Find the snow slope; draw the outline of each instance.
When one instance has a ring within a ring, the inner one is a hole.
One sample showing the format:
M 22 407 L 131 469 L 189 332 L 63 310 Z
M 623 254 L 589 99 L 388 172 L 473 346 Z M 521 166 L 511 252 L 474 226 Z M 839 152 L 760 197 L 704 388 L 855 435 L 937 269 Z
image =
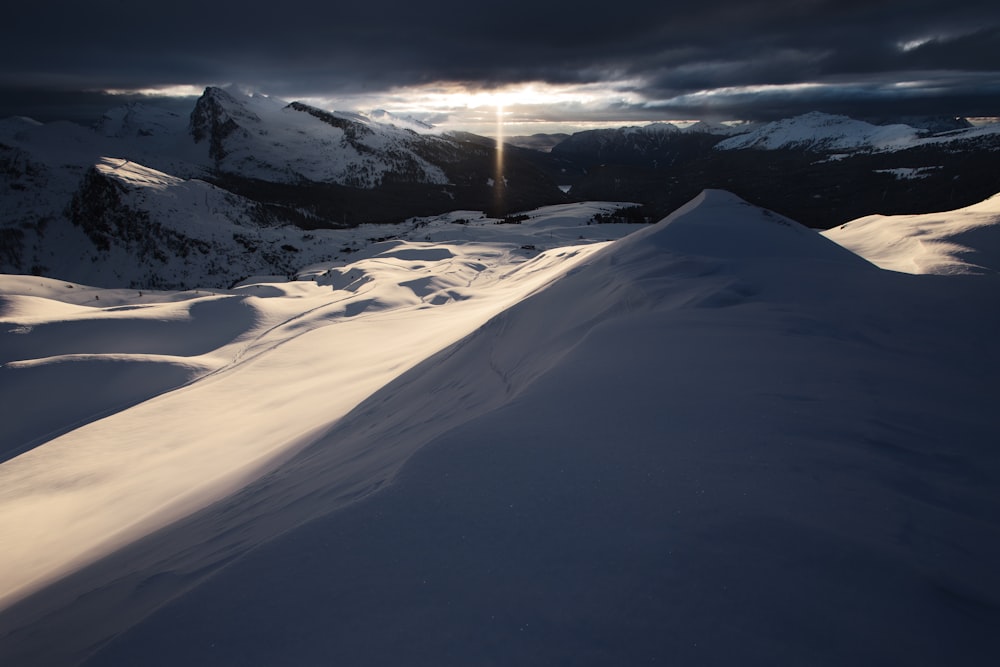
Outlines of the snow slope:
M 917 215 L 867 216 L 823 232 L 825 236 L 873 262 L 884 269 L 917 274 L 965 274 L 1000 273 L 1000 194 L 980 203 L 955 211 Z
M 6 277 L 3 301 L 3 392 L 9 408 L 20 415 L 15 427 L 5 432 L 0 451 L 8 456 L 29 449 L 0 469 L 5 511 L 0 519 L 8 543 L 0 583 L 0 599 L 9 602 L 61 573 L 154 530 L 238 487 L 241 481 L 270 458 L 295 449 L 397 374 L 475 328 L 485 319 L 549 281 L 600 246 L 591 244 L 545 252 L 523 241 L 539 236 L 551 241 L 569 229 L 579 244 L 584 231 L 613 236 L 631 230 L 625 225 L 587 227 L 590 216 L 613 207 L 594 203 L 542 209 L 501 243 L 476 241 L 495 237 L 495 220 L 463 224 L 423 221 L 421 236 L 429 238 L 436 228 L 460 228 L 459 239 L 446 246 L 396 240 L 359 247 L 350 264 L 334 262 L 305 269 L 302 281 L 287 283 L 248 282 L 226 292 L 144 293 L 100 290 L 28 277 Z M 152 482 L 168 469 L 187 470 L 162 486 Z M 181 184 L 143 169 L 132 176 L 159 179 L 165 187 Z M 65 481 L 94 474 L 97 484 L 79 486 Z M 128 409 L 132 405 L 177 387 L 182 389 Z M 399 464 L 398 460 L 378 463 L 378 474 Z M 54 410 L 48 401 L 60 398 L 67 404 Z M 206 449 L 202 434 L 211 434 L 212 446 Z M 162 431 L 164 417 L 175 426 Z
M 349 264 L 312 267 L 308 281 L 250 284 L 227 293 L 128 295 L 24 278 L 5 278 L 4 342 L 26 339 L 3 372 L 25 372 L 88 355 L 127 355 L 136 363 L 190 364 L 190 383 L 70 431 L 0 465 L 0 569 L 7 608 L 0 613 L 0 657 L 12 664 L 233 664 L 815 664 L 990 664 L 997 649 L 1000 462 L 992 386 L 998 369 L 996 275 L 912 276 L 880 269 L 817 233 L 726 193 L 709 190 L 661 222 L 607 244 L 567 245 L 570 235 L 602 237 L 568 206 L 545 209 L 521 225 L 426 224 L 423 240 L 370 244 Z M 526 250 L 522 228 L 552 235 L 552 250 Z M 87 321 L 100 333 L 90 338 L 65 335 Z M 121 324 L 143 335 L 113 337 Z M 83 372 L 76 393 L 95 387 Z M 109 351 L 141 339 L 148 347 Z M 114 305 L 96 309 L 91 293 Z

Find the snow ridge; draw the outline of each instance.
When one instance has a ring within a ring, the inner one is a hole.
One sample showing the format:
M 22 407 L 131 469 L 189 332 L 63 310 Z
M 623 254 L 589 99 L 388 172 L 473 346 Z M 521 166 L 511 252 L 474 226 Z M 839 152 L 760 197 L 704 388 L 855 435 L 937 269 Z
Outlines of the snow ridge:
M 760 150 L 801 149 L 820 151 L 888 150 L 912 145 L 921 133 L 916 129 L 902 124 L 878 126 L 844 116 L 827 114 L 819 112 L 812 112 L 792 118 L 776 121 L 741 135 L 726 139 L 714 146 L 718 150 L 733 150 L 756 149 Z

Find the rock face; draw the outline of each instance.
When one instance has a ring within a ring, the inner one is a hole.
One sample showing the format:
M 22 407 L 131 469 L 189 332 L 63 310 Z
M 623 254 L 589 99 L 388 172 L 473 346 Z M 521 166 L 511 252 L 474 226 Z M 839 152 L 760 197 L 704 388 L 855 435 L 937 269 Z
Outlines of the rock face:
M 82 244 L 75 254 L 92 259 L 91 282 L 99 284 L 117 282 L 121 285 L 138 288 L 182 289 L 203 286 L 225 286 L 249 275 L 288 275 L 298 268 L 300 249 L 289 244 L 293 231 L 274 227 L 275 221 L 261 205 L 195 180 L 183 180 L 124 160 L 106 159 L 86 172 L 65 213 L 73 226 L 82 231 L 92 248 Z M 307 253 L 305 259 L 314 259 L 314 253 Z
M 226 157 L 224 141 L 234 134 L 241 134 L 248 139 L 249 135 L 236 118 L 242 115 L 241 121 L 259 122 L 261 120 L 254 114 L 244 109 L 242 114 L 234 111 L 240 108 L 235 99 L 228 93 L 218 88 L 208 88 L 196 104 L 190 118 L 190 132 L 196 142 L 209 141 L 209 154 L 217 165 Z

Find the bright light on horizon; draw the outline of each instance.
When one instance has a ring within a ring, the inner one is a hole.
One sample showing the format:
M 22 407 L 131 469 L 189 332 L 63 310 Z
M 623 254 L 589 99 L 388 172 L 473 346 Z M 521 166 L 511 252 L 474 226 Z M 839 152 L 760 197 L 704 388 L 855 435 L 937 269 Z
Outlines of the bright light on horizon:
M 328 96 L 283 95 L 274 98 L 303 102 L 326 110 L 365 112 L 381 109 L 429 123 L 441 131 L 457 130 L 470 132 L 502 141 L 506 137 L 535 134 L 570 133 L 587 130 L 642 125 L 657 122 L 689 123 L 693 121 L 658 118 L 654 113 L 645 118 L 625 115 L 611 117 L 601 111 L 611 108 L 643 108 L 652 104 L 637 92 L 644 84 L 639 79 L 622 79 L 616 81 L 573 84 L 555 84 L 539 81 L 511 84 L 490 88 L 469 84 L 447 82 L 392 88 L 385 91 Z M 111 95 L 139 95 L 151 97 L 198 97 L 204 92 L 206 85 L 170 85 L 154 87 L 127 89 L 103 89 L 104 93 Z M 217 84 L 247 94 L 270 96 L 253 87 L 236 83 Z
M 304 102 L 327 109 L 348 110 L 368 110 L 381 108 L 429 122 L 442 130 L 464 130 L 495 138 L 497 129 L 495 112 L 498 107 L 503 109 L 504 133 L 508 135 L 518 133 L 514 128 L 533 128 L 533 132 L 552 132 L 560 128 L 587 129 L 635 124 L 635 120 L 592 120 L 600 110 L 613 106 L 634 106 L 642 103 L 642 99 L 635 91 L 642 83 L 636 80 L 623 80 L 605 83 L 561 84 L 529 82 L 486 88 L 465 84 L 443 82 L 418 86 L 398 87 L 384 92 L 300 98 Z
M 104 89 L 101 92 L 111 95 L 138 95 L 150 97 L 200 97 L 204 91 L 206 86 L 202 85 L 185 85 L 172 85 L 146 88 L 126 89 Z

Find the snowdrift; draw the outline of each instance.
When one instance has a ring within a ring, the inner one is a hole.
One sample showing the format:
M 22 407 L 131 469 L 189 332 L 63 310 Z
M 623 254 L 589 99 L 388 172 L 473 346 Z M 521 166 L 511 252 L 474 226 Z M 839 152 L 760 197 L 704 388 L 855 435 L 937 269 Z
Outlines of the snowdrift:
M 0 613 L 0 654 L 6 662 L 125 664 L 628 664 L 656 661 L 690 664 L 988 663 L 997 648 L 1000 461 L 991 387 L 1000 362 L 992 344 L 1000 330 L 996 276 L 912 276 L 880 269 L 816 232 L 722 192 L 708 191 L 658 224 L 611 242 L 530 251 L 508 242 L 525 234 L 600 235 L 567 207 L 549 209 L 518 229 L 458 225 L 472 240 L 446 240 L 446 226 L 422 228 L 429 241 L 375 244 L 353 263 L 306 271 L 313 281 L 245 286 L 232 295 L 167 297 L 146 307 L 191 309 L 205 298 L 252 311 L 251 325 L 208 353 L 194 344 L 184 359 L 212 367 L 187 385 L 78 428 L 0 465 L 2 536 L 7 608 Z M 23 294 L 3 317 L 10 330 L 29 327 Z M 69 322 L 84 315 L 64 303 L 50 317 Z
M 995 274 L 1000 272 L 1000 194 L 983 202 L 954 211 L 917 215 L 867 216 L 824 232 L 825 236 L 873 262 L 884 269 L 916 274 Z

